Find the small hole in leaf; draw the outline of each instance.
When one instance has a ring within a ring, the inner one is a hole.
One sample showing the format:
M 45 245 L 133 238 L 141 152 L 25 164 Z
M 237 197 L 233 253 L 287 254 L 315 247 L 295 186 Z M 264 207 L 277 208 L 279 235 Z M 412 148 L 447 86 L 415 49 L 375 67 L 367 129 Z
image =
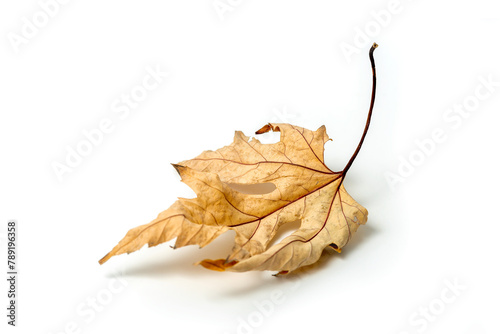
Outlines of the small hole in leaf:
M 269 247 L 279 243 L 280 242 L 285 238 L 300 228 L 301 224 L 301 220 L 300 219 L 298 220 L 281 225 L 277 232 L 269 244 L 268 248 Z
M 254 194 L 252 195 L 261 194 L 265 194 L 270 193 L 276 189 L 276 186 L 272 183 L 267 183 L 249 184 L 231 183 L 226 184 L 232 189 L 241 193 L 248 194 Z
M 255 138 L 259 140 L 262 144 L 273 144 L 279 142 L 280 140 L 281 133 L 279 132 L 275 132 L 271 131 L 261 134 L 257 135 Z

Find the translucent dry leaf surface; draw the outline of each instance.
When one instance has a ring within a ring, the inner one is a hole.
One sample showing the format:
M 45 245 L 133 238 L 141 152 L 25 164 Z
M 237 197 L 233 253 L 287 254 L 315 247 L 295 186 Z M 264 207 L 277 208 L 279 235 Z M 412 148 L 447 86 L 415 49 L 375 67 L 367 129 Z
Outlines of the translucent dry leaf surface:
M 135 251 L 147 244 L 151 247 L 176 238 L 175 248 L 190 245 L 204 246 L 229 229 L 236 231 L 235 246 L 226 259 L 204 260 L 199 263 L 209 269 L 224 271 L 274 270 L 284 273 L 316 262 L 325 248 L 330 246 L 339 251 L 347 244 L 358 227 L 367 221 L 367 210 L 355 201 L 346 191 L 343 185 L 345 173 L 332 171 L 324 164 L 324 145 L 329 139 L 324 126 L 314 131 L 287 124 L 268 124 L 256 133 L 260 134 L 271 130 L 280 132 L 280 141 L 273 144 L 263 144 L 256 138 L 251 139 L 239 131 L 235 132 L 233 143 L 215 151 L 206 151 L 195 158 L 174 165 L 184 182 L 194 190 L 198 197 L 190 199 L 181 198 L 150 223 L 131 229 L 126 235 L 99 263 L 104 263 L 112 256 Z M 268 246 L 278 230 L 282 225 L 300 220 L 300 228 L 273 246 Z M 271 192 L 258 194 L 236 190 L 238 185 L 252 185 L 257 184 L 273 184 Z

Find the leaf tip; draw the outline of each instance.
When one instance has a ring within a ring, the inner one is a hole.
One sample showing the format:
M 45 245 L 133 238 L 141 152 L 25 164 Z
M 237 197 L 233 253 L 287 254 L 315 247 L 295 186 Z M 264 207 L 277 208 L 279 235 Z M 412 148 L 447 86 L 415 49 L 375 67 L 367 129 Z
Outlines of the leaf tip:
M 207 269 L 208 269 L 221 272 L 233 266 L 238 262 L 236 261 L 226 262 L 226 260 L 224 259 L 220 259 L 214 260 L 206 259 L 194 264 L 196 265 L 200 265 Z
M 113 255 L 112 256 L 111 252 L 108 253 L 102 258 L 98 261 L 100 265 L 101 265 L 108 261 Z
M 181 174 L 181 169 L 184 168 L 185 168 L 185 166 L 177 164 L 172 164 L 174 163 L 170 164 L 173 166 L 180 176 Z
M 260 129 L 255 132 L 255 134 L 262 134 L 268 132 L 272 129 L 272 127 L 270 123 L 269 123 L 265 125 Z
M 342 249 L 338 247 L 335 243 L 331 243 L 330 245 L 329 243 L 329 247 L 335 250 L 336 252 L 341 253 Z

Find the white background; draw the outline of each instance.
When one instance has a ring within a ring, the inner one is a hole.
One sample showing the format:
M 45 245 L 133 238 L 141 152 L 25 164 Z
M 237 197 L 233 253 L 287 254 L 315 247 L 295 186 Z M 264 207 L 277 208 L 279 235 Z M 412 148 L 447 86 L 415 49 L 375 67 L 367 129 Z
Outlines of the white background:
M 2 272 L 6 271 L 5 225 L 10 218 L 19 221 L 19 268 L 18 327 L 7 326 L 4 305 L 1 327 L 11 333 L 141 333 L 145 332 L 214 333 L 328 332 L 333 333 L 498 333 L 499 289 L 498 253 L 499 219 L 495 211 L 497 204 L 500 87 L 496 86 L 462 121 L 446 121 L 447 109 L 473 101 L 476 88 L 486 94 L 479 77 L 500 81 L 499 13 L 494 1 L 400 1 L 398 11 L 380 25 L 371 13 L 389 9 L 391 1 L 225 1 L 232 9 L 220 15 L 211 1 L 68 1 L 33 35 L 15 48 L 11 40 L 41 9 L 37 0 L 1 2 L 0 121 L 0 220 L 2 224 Z M 225 257 L 231 248 L 232 235 L 223 236 L 202 250 L 192 246 L 173 251 L 167 244 L 114 258 L 101 267 L 97 262 L 133 227 L 149 222 L 180 196 L 193 196 L 169 165 L 230 143 L 235 129 L 250 135 L 267 122 L 289 122 L 312 130 L 324 124 L 333 140 L 326 145 L 326 163 L 340 171 L 354 150 L 363 129 L 372 85 L 367 49 L 375 40 L 380 46 L 375 53 L 378 75 L 378 93 L 371 127 L 363 148 L 344 182 L 349 193 L 370 212 L 367 225 L 359 229 L 341 255 L 327 251 L 317 265 L 289 277 L 273 278 L 270 272 L 218 273 L 191 264 L 202 259 Z M 83 131 L 94 129 L 107 117 L 115 126 L 82 162 L 58 180 L 52 163 L 65 163 L 68 147 L 75 148 L 84 138 Z M 168 71 L 170 75 L 122 120 L 112 107 L 116 100 L 142 83 L 147 67 Z M 439 127 L 447 138 L 423 158 L 415 141 L 427 141 Z M 411 157 L 420 163 L 391 187 L 386 178 Z M 2 278 L 0 305 L 7 304 L 7 282 Z M 347 57 L 340 47 L 349 43 L 360 52 Z M 357 31 L 372 28 L 365 46 Z M 457 296 L 447 289 L 447 281 L 461 286 Z M 430 319 L 419 315 L 430 307 Z M 88 304 L 96 298 L 98 312 Z M 282 294 L 279 304 L 271 296 Z

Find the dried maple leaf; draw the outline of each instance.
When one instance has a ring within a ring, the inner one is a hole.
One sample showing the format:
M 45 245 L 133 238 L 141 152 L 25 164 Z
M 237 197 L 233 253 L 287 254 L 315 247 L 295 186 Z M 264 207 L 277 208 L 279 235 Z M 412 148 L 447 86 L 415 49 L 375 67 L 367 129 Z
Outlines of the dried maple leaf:
M 347 193 L 343 185 L 346 174 L 359 151 L 367 132 L 374 104 L 376 78 L 373 57 L 374 44 L 370 51 L 373 75 L 372 99 L 364 133 L 356 150 L 344 169 L 340 172 L 331 171 L 324 163 L 324 145 L 329 139 L 324 126 L 314 131 L 287 124 L 267 124 L 255 133 L 260 134 L 271 131 L 280 131 L 280 141 L 273 144 L 262 144 L 259 140 L 245 136 L 242 132 L 236 131 L 233 143 L 215 151 L 205 151 L 196 158 L 173 165 L 180 175 L 182 180 L 196 192 L 197 197 L 192 199 L 179 198 L 173 205 L 148 224 L 131 229 L 112 251 L 99 261 L 101 265 L 114 255 L 136 251 L 146 244 L 150 247 L 176 238 L 175 248 L 195 244 L 204 247 L 221 234 L 231 229 L 236 232 L 235 245 L 231 253 L 226 259 L 204 260 L 199 263 L 206 268 L 219 271 L 273 270 L 283 274 L 316 262 L 326 247 L 331 247 L 340 252 L 360 225 L 366 223 L 368 212 Z M 301 221 L 300 228 L 273 246 L 268 246 L 282 225 L 297 221 Z M 272 192 L 255 194 L 238 191 L 236 185 L 273 184 L 275 188 Z

